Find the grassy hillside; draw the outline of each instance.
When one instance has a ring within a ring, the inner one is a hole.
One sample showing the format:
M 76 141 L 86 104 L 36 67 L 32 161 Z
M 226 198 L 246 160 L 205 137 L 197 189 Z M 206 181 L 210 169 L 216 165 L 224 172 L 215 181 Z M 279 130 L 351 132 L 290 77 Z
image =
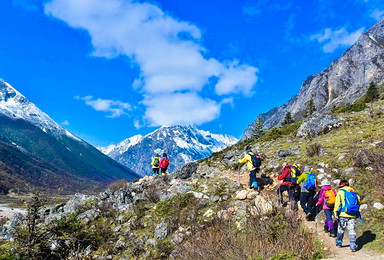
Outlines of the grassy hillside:
M 358 112 L 337 113 L 336 115 L 345 119 L 344 125 L 326 134 L 311 138 L 296 138 L 296 132 L 301 122 L 281 128 L 275 128 L 267 131 L 265 135 L 258 139 L 252 138 L 241 142 L 201 161 L 205 165 L 218 168 L 223 172 L 234 172 L 238 164 L 234 162 L 228 166 L 222 163 L 227 153 L 234 153 L 239 158 L 245 154 L 245 148 L 249 146 L 265 156 L 263 172 L 267 173 L 274 172 L 276 176 L 279 172 L 270 167 L 280 165 L 285 161 L 289 163 L 297 163 L 311 166 L 316 175 L 324 174 L 331 176 L 330 180 L 334 188 L 338 186 L 331 181 L 346 179 L 350 181 L 352 187 L 356 189 L 361 197 L 362 204 L 366 204 L 367 208 L 362 211 L 364 222 L 359 228 L 359 233 L 372 232 L 375 239 L 366 246 L 384 251 L 384 232 L 382 228 L 384 221 L 384 210 L 379 210 L 373 207 L 374 202 L 384 203 L 384 101 L 381 100 L 367 106 L 365 110 Z M 278 156 L 278 150 L 291 150 L 298 149 L 297 154 L 293 154 L 283 158 Z M 342 109 L 342 111 L 349 111 L 354 110 L 354 106 L 349 109 Z M 334 111 L 338 111 L 337 107 Z

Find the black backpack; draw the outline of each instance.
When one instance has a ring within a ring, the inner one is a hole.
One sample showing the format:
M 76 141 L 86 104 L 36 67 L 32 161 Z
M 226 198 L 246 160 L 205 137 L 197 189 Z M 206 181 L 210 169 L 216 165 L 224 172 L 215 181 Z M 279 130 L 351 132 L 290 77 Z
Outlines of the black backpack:
M 259 155 L 255 154 L 248 154 L 251 156 L 252 164 L 255 167 L 260 167 L 261 165 L 261 157 Z

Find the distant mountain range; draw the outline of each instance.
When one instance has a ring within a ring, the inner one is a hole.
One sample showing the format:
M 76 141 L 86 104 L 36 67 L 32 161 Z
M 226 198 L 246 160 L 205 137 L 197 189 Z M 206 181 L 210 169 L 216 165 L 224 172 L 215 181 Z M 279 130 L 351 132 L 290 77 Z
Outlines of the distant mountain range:
M 123 178 L 130 180 L 139 177 L 136 173 L 125 167 L 103 154 L 93 146 L 80 139 L 58 124 L 10 85 L 0 79 L 0 192 L 7 193 L 9 189 L 18 188 L 27 191 L 34 189 L 47 189 L 53 191 L 60 189 L 64 193 L 89 190 L 104 186 L 108 183 Z
M 166 127 L 164 126 L 145 136 L 137 135 L 127 139 L 116 145 L 112 145 L 107 147 L 98 147 L 101 151 L 112 158 L 143 176 L 148 175 L 152 173 L 151 164 L 152 159 L 155 154 L 163 155 L 163 151 L 168 154 L 170 161 L 169 171 L 174 171 L 186 163 L 204 158 L 209 156 L 214 152 L 220 151 L 226 147 L 234 144 L 239 141 L 235 138 L 228 135 L 212 134 L 207 131 L 198 130 L 195 126 L 174 126 Z
M 373 81 L 378 87 L 384 83 L 384 20 L 383 20 L 361 35 L 357 42 L 346 51 L 339 59 L 335 60 L 326 68 L 321 72 L 307 78 L 302 85 L 299 94 L 291 99 L 283 105 L 273 109 L 266 113 L 260 115 L 262 119 L 264 129 L 268 129 L 281 124 L 287 112 L 290 112 L 296 120 L 301 120 L 308 101 L 312 98 L 318 111 L 327 111 L 335 106 L 353 103 L 365 94 L 370 82 Z M 247 127 L 242 138 L 246 139 L 252 136 L 255 129 L 257 118 Z

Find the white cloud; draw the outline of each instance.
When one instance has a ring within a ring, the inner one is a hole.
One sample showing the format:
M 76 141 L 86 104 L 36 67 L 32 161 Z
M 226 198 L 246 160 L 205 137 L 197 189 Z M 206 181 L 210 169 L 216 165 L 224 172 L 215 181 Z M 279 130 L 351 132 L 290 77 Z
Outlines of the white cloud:
M 228 65 L 228 67 L 221 76 L 218 82 L 215 87 L 215 90 L 218 95 L 224 95 L 234 93 L 241 93 L 246 96 L 250 96 L 253 94 L 252 89 L 256 82 L 257 82 L 257 78 L 256 73 L 259 69 L 246 65 L 241 65 L 239 66 L 237 60 Z
M 116 100 L 97 99 L 95 99 L 91 96 L 88 96 L 82 97 L 77 96 L 74 98 L 85 101 L 85 104 L 91 107 L 95 110 L 98 111 L 109 112 L 109 114 L 107 117 L 113 118 L 118 117 L 122 115 L 128 115 L 128 111 L 132 111 L 132 107 L 130 104 L 126 103 Z
M 86 30 L 90 35 L 94 49 L 92 55 L 107 58 L 113 58 L 121 55 L 129 57 L 132 62 L 140 66 L 140 75 L 135 81 L 132 87 L 145 95 L 144 101 L 158 99 L 158 94 L 165 94 L 172 99 L 179 97 L 181 92 L 202 100 L 209 100 L 201 93 L 208 93 L 203 88 L 214 82 L 210 79 L 214 78 L 221 84 L 215 87 L 216 92 L 220 95 L 236 93 L 250 95 L 257 80 L 256 74 L 257 69 L 251 66 L 235 64 L 229 61 L 221 62 L 213 58 L 206 57 L 207 53 L 201 42 L 201 31 L 192 23 L 178 20 L 165 13 L 157 6 L 153 4 L 128 0 L 51 0 L 45 4 L 45 14 L 66 22 L 71 27 Z M 207 122 L 215 118 L 209 117 L 181 117 L 175 116 L 174 120 L 165 120 L 177 123 L 189 120 L 190 124 Z M 155 114 L 152 106 L 147 102 L 143 102 L 147 107 L 146 116 L 152 123 L 156 122 L 160 125 L 165 124 L 158 118 L 150 118 Z M 181 111 L 186 111 L 187 104 L 178 102 Z M 247 77 L 236 81 L 231 77 L 238 75 Z M 218 117 L 220 113 L 210 113 Z M 210 93 L 210 99 L 214 98 Z M 167 117 L 173 117 L 172 113 Z
M 372 11 L 369 15 L 378 22 L 382 20 L 384 17 L 384 10 L 383 10 L 376 9 Z
M 209 99 L 201 97 L 195 93 L 173 93 L 173 94 L 153 96 L 145 98 L 144 102 L 148 107 L 145 116 L 151 126 L 164 125 L 174 125 L 176 124 L 187 125 L 192 122 L 198 125 L 216 119 L 220 113 L 221 104 Z
M 71 123 L 67 120 L 65 120 L 60 124 L 64 126 L 69 126 L 70 124 Z
M 347 47 L 355 43 L 363 32 L 365 28 L 361 28 L 355 31 L 350 33 L 343 27 L 344 28 L 342 28 L 338 30 L 333 30 L 329 28 L 324 29 L 322 33 L 316 34 L 311 36 L 310 39 L 312 40 L 316 40 L 320 43 L 323 44 L 322 50 L 326 53 L 330 53 L 341 47 Z

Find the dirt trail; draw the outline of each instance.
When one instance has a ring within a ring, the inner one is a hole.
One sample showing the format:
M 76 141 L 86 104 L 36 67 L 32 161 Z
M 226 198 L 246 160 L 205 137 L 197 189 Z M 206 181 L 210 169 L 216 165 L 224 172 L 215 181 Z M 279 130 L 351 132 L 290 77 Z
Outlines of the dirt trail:
M 384 260 L 384 254 L 380 254 L 369 250 L 364 247 L 364 243 L 362 237 L 357 237 L 358 248 L 356 252 L 351 252 L 349 246 L 349 235 L 347 230 L 345 234 L 342 248 L 337 248 L 335 242 L 335 238 L 330 237 L 328 234 L 323 231 L 324 221 L 324 215 L 322 211 L 318 216 L 317 225 L 316 229 L 316 222 L 303 220 L 303 222 L 312 232 L 319 240 L 323 242 L 324 246 L 330 251 L 332 257 L 327 259 L 335 259 L 346 260 L 357 259 L 380 260 Z M 242 170 L 240 176 L 240 182 L 246 190 L 248 187 L 249 175 L 248 171 Z M 221 175 L 229 178 L 233 180 L 238 181 L 238 172 L 230 171 L 224 171 Z M 277 189 L 278 182 L 275 174 L 271 176 L 274 180 L 274 184 L 267 187 L 266 186 L 266 190 L 272 191 Z M 301 209 L 300 205 L 299 207 L 300 216 L 305 220 L 305 216 Z M 357 223 L 357 230 L 359 227 L 359 223 Z
M 384 259 L 384 254 L 380 254 L 366 249 L 364 247 L 364 243 L 360 241 L 362 240 L 362 236 L 357 236 L 357 243 L 358 247 L 356 252 L 351 252 L 349 245 L 349 235 L 347 231 L 344 236 L 343 244 L 343 248 L 337 248 L 335 242 L 335 238 L 329 236 L 329 234 L 323 231 L 324 223 L 324 218 L 325 220 L 324 214 L 320 213 L 318 217 L 317 226 L 315 221 L 308 221 L 304 220 L 303 222 L 312 232 L 312 234 L 316 236 L 319 240 L 323 242 L 324 246 L 330 251 L 333 257 L 328 259 L 339 259 L 343 260 L 344 259 L 348 260 L 353 259 L 370 259 L 374 260 Z M 357 223 L 357 230 L 359 227 L 359 223 Z

